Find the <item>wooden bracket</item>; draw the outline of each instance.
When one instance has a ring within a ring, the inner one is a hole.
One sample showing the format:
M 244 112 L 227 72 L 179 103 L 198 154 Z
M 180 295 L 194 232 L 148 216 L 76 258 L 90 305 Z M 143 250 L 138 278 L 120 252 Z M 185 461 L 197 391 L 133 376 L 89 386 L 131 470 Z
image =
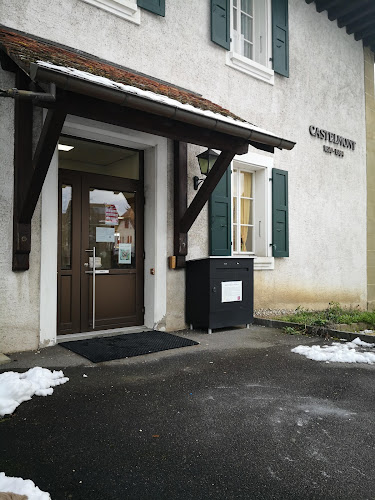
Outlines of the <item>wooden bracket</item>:
M 55 150 L 63 125 L 66 115 L 65 107 L 63 102 L 59 103 L 55 108 L 48 110 L 34 155 L 32 155 L 33 110 L 32 103 L 27 101 L 15 100 L 15 129 L 14 152 L 14 199 L 13 222 L 13 254 L 12 267 L 13 271 L 23 271 L 29 269 L 29 256 L 31 249 L 31 222 L 53 154 Z M 30 80 L 20 71 L 16 74 L 16 84 L 18 89 L 27 89 Z
M 211 194 L 229 166 L 234 157 L 239 151 L 223 151 L 219 156 L 204 182 L 188 208 L 187 203 L 187 144 L 175 140 L 174 145 L 174 254 L 176 257 L 176 264 L 175 268 L 185 267 L 185 261 L 188 250 L 188 232 L 194 222 Z
M 206 202 L 208 201 L 209 197 L 226 171 L 237 152 L 235 151 L 222 151 L 204 182 L 197 193 L 181 219 L 179 225 L 179 229 L 181 233 L 187 233 L 201 211 Z
M 180 268 L 185 267 L 185 259 L 188 252 L 188 241 L 187 232 L 184 233 L 180 231 L 180 221 L 187 208 L 187 144 L 184 142 L 174 141 L 174 254 L 176 257 L 176 268 Z

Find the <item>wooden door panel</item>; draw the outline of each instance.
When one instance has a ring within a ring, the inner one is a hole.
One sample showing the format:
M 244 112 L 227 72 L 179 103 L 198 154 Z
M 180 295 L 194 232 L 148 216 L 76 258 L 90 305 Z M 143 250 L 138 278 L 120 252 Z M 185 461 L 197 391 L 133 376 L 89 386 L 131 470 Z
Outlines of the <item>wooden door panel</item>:
M 72 275 L 67 275 L 65 276 L 61 276 L 60 283 L 59 298 L 60 296 L 60 320 L 61 326 L 67 328 L 70 324 L 70 329 L 73 321 L 72 316 Z
M 137 306 L 136 301 L 136 273 L 128 274 L 96 275 L 96 325 L 101 326 L 108 324 L 118 327 L 128 325 L 136 321 Z M 92 277 L 90 274 L 89 281 L 89 297 L 92 298 Z M 92 301 L 89 299 L 88 310 L 90 319 L 92 315 Z
M 95 329 L 115 328 L 142 324 L 144 315 L 143 303 L 144 297 L 143 286 L 144 268 L 143 244 L 144 218 L 143 174 L 139 180 L 120 178 L 69 170 L 59 169 L 59 230 L 58 281 L 58 334 L 84 332 L 92 330 L 92 274 L 87 273 L 91 266 L 90 259 L 92 252 L 87 252 L 99 241 L 95 235 L 96 226 L 105 231 L 110 226 L 116 227 L 116 235 L 121 233 L 123 242 L 132 248 L 129 265 L 124 265 L 119 256 L 121 245 L 116 248 L 109 245 L 107 251 L 104 243 L 98 243 L 98 252 L 101 256 L 100 269 L 110 271 L 105 274 L 96 274 L 95 313 Z M 130 216 L 120 211 L 117 224 L 107 220 L 107 207 L 114 207 L 100 197 L 96 199 L 90 216 L 90 192 L 93 190 L 112 191 L 116 197 L 122 192 L 129 202 Z M 61 194 L 63 187 L 68 184 L 73 187 L 69 208 L 67 208 L 66 193 Z M 68 209 L 71 213 L 71 242 L 66 229 Z M 129 231 L 131 225 L 133 232 Z
M 57 328 L 58 334 L 63 334 L 76 333 L 80 331 L 80 256 L 81 234 L 80 206 L 81 204 L 81 180 L 79 175 L 75 172 L 64 172 L 59 171 L 59 207 L 58 240 L 58 326 Z M 69 226 L 67 229 L 64 217 L 69 214 Z M 67 197 L 63 190 L 69 186 L 69 196 Z

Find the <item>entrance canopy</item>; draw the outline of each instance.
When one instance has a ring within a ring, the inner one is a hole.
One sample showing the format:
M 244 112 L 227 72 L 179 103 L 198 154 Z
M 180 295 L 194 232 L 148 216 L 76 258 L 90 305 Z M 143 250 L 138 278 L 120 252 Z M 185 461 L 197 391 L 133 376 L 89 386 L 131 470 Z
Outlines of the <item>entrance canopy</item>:
M 166 137 L 182 143 L 191 143 L 223 151 L 190 206 L 186 210 L 181 208 L 185 203 L 186 193 L 186 161 L 184 148 L 176 148 L 177 156 L 179 186 L 175 192 L 179 213 L 176 221 L 179 255 L 186 255 L 187 247 L 186 234 L 235 155 L 246 153 L 249 145 L 272 153 L 275 148 L 291 150 L 295 143 L 249 123 L 222 107 L 194 93 L 99 59 L 93 56 L 0 26 L 0 58 L 3 69 L 16 72 L 16 89 L 1 89 L 0 95 L 15 97 L 15 202 L 14 249 L 13 270 L 28 269 L 28 256 L 30 249 L 30 223 L 47 171 L 67 114 L 79 116 Z M 36 150 L 32 157 L 32 104 L 48 108 L 47 114 Z

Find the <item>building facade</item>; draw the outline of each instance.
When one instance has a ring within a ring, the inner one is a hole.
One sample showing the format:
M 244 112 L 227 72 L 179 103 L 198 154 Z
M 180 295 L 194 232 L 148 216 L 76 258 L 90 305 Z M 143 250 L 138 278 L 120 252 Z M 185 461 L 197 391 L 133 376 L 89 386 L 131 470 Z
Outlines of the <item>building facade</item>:
M 335 300 L 344 306 L 367 307 L 367 204 L 365 75 L 364 44 L 328 18 L 322 2 L 254 0 L 171 1 L 153 0 L 28 0 L 22 12 L 9 0 L 3 0 L 0 7 L 0 44 L 1 54 L 0 143 L 2 162 L 0 170 L 0 270 L 0 352 L 13 352 L 55 344 L 58 335 L 138 325 L 169 331 L 185 328 L 185 261 L 215 255 L 254 256 L 254 307 L 271 309 L 320 308 Z M 196 156 L 209 147 L 221 154 L 206 180 L 195 191 L 193 177 L 201 177 Z M 35 94 L 24 98 L 4 92 L 13 88 Z M 93 304 L 93 267 L 97 271 Z

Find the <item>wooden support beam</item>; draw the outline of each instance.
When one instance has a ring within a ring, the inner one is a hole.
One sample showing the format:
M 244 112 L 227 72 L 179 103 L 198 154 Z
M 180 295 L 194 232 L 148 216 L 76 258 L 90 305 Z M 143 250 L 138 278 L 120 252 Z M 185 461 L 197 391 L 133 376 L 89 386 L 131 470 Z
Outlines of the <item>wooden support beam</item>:
M 12 267 L 13 271 L 23 271 L 29 269 L 29 256 L 31 249 L 31 220 L 35 210 L 50 163 L 58 141 L 66 115 L 65 103 L 59 103 L 56 108 L 48 111 L 35 152 L 32 158 L 32 133 L 33 125 L 32 116 L 33 112 L 32 103 L 27 101 L 15 100 L 15 141 L 14 164 L 14 212 L 13 235 L 13 260 Z M 24 88 L 26 82 L 22 80 L 23 76 L 17 76 L 17 89 Z
M 201 187 L 181 219 L 179 228 L 182 233 L 187 233 L 196 219 L 205 204 L 208 200 L 210 195 L 213 191 L 224 174 L 236 154 L 236 151 L 222 151 Z
M 165 137 L 176 140 L 199 145 L 209 148 L 221 150 L 235 150 L 237 155 L 247 151 L 248 143 L 246 139 L 237 138 L 220 132 L 182 122 L 143 111 L 134 109 L 93 98 L 82 95 L 69 94 L 67 113 L 103 122 Z
M 33 119 L 33 107 L 31 102 L 26 101 L 16 100 L 14 104 L 14 185 L 13 212 L 13 254 L 12 267 L 13 271 L 22 270 L 27 270 L 29 267 L 29 256 L 31 245 L 31 230 L 30 225 L 19 224 L 19 216 L 26 194 L 32 171 L 32 141 Z M 15 84 L 17 89 L 28 90 L 29 80 L 25 73 L 18 69 L 16 75 Z
M 185 267 L 185 260 L 188 250 L 188 234 L 180 232 L 180 221 L 187 208 L 187 144 L 179 141 L 174 141 L 174 254 L 176 257 L 176 267 L 178 268 Z
M 23 223 L 30 223 L 38 200 L 42 189 L 43 184 L 63 126 L 66 116 L 66 109 L 64 103 L 59 103 L 56 108 L 48 110 L 34 155 L 32 165 L 32 176 L 28 187 L 26 196 L 20 214 L 19 222 Z

